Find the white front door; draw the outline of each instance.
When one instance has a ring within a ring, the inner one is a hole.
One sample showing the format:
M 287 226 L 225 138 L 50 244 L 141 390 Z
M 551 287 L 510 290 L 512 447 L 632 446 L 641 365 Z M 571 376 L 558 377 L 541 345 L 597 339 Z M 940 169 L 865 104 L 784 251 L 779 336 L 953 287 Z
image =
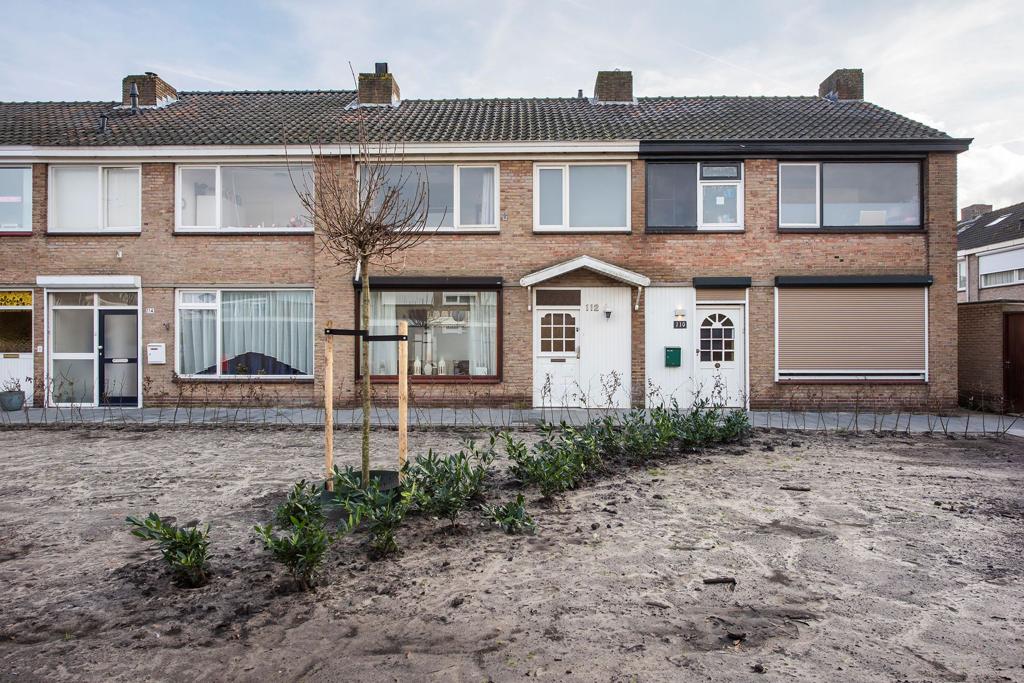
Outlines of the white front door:
M 33 315 L 31 291 L 0 291 L 0 390 L 19 387 L 25 392 L 27 405 L 31 405 L 33 393 Z
M 534 311 L 534 405 L 542 407 L 577 407 L 581 405 L 579 385 L 579 308 L 539 308 Z
M 744 356 L 745 352 L 743 308 L 739 306 L 697 306 L 696 351 L 696 392 L 700 397 L 709 398 L 717 405 L 741 407 L 746 403 Z

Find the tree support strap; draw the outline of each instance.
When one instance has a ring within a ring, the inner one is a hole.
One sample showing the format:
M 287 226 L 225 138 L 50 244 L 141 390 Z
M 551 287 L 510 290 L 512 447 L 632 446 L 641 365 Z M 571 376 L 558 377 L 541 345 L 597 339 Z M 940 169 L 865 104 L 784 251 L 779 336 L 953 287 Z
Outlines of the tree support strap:
M 408 341 L 408 335 L 370 335 L 364 330 L 332 328 L 324 328 L 324 335 L 356 336 L 360 337 L 369 342 L 382 341 Z

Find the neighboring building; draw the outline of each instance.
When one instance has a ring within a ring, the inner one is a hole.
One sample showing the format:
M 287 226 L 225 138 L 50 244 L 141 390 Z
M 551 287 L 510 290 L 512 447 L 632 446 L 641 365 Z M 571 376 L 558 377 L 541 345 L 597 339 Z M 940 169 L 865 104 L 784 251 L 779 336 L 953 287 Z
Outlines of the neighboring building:
M 339 156 L 338 170 L 356 187 L 355 129 L 360 116 L 373 138 L 397 142 L 430 182 L 431 217 L 441 225 L 430 240 L 401 256 L 385 277 L 372 277 L 374 330 L 391 331 L 400 317 L 411 321 L 414 401 L 443 403 L 640 406 L 652 390 L 687 405 L 695 391 L 714 392 L 728 404 L 756 407 L 952 407 L 957 400 L 955 274 L 956 155 L 970 144 L 864 101 L 861 70 L 838 70 L 822 83 L 817 97 L 634 97 L 630 71 L 599 72 L 593 98 L 405 100 L 384 64 L 360 77 L 358 91 L 178 92 L 154 73 L 124 78 L 119 102 L 0 103 L 0 329 L 2 374 L 34 378 L 36 404 L 170 404 L 186 401 L 316 404 L 322 390 L 323 327 L 355 327 L 357 280 L 322 250 L 293 193 L 283 142 L 286 134 L 291 176 L 307 172 L 313 153 Z M 354 343 L 336 344 L 339 402 L 357 401 Z M 376 346 L 372 364 L 381 398 L 393 399 L 396 351 Z
M 957 298 L 961 305 L 959 311 L 959 370 L 960 400 L 963 405 L 1001 411 L 1024 411 L 1024 202 L 996 210 L 990 205 L 975 204 L 963 209 L 957 231 Z
M 996 210 L 990 205 L 972 205 L 961 210 L 961 219 L 957 226 L 957 280 L 958 302 L 1012 299 L 1024 299 L 1024 202 Z

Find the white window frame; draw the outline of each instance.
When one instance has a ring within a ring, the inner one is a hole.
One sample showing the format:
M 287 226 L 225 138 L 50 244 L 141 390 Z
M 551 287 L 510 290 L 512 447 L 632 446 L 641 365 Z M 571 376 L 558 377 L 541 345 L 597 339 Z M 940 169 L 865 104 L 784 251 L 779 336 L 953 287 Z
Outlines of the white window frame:
M 174 370 L 177 377 L 184 379 L 202 381 L 251 381 L 288 379 L 293 380 L 310 380 L 316 375 L 316 356 L 315 352 L 311 356 L 312 367 L 310 373 L 305 375 L 274 375 L 260 374 L 254 375 L 222 374 L 221 367 L 222 347 L 222 292 L 251 291 L 261 292 L 282 291 L 310 291 L 313 303 L 313 326 L 316 330 L 315 289 L 299 287 L 233 287 L 217 288 L 187 287 L 175 290 L 174 341 Z M 215 310 L 215 346 L 216 374 L 181 374 L 180 335 L 181 330 L 180 315 L 181 310 Z M 183 295 L 187 293 L 215 293 L 215 303 L 182 303 Z M 312 343 L 315 349 L 315 334 Z
M 199 164 L 177 164 L 175 171 L 175 233 L 240 233 L 245 234 L 262 233 L 305 234 L 314 232 L 314 226 L 287 227 L 289 226 L 252 228 L 248 227 L 221 226 L 222 221 L 221 170 L 225 167 L 245 167 L 288 168 L 288 164 L 276 163 L 251 163 Z M 213 170 L 215 174 L 215 189 L 214 187 L 216 225 L 206 226 L 183 226 L 181 219 L 182 172 L 186 170 Z M 312 162 L 300 161 L 294 163 L 293 166 L 307 166 L 315 173 Z
M 821 172 L 821 164 L 816 162 L 780 162 L 778 165 L 778 202 L 777 207 L 779 227 L 790 228 L 802 228 L 815 229 L 821 227 L 822 211 Z M 815 211 L 816 221 L 813 223 L 786 223 L 782 222 L 782 168 L 786 166 L 801 167 L 813 167 L 815 170 Z
M 1024 284 L 1024 268 L 1017 268 L 985 273 L 979 273 L 979 289 L 990 289 L 1002 287 L 1014 286 Z M 984 277 L 1005 273 L 1012 273 L 1013 277 L 1012 281 L 1004 283 L 994 284 L 985 284 Z
M 957 292 L 966 291 L 968 280 L 968 273 L 967 258 L 962 258 L 957 260 Z
M 697 166 L 697 222 L 699 231 L 742 231 L 744 227 L 744 182 L 745 170 L 743 162 L 739 162 L 739 179 L 702 179 L 702 169 L 705 164 L 710 166 L 729 165 L 737 162 L 699 162 Z M 703 215 L 704 211 L 704 188 L 709 187 L 730 187 L 736 187 L 737 201 L 737 221 L 730 223 L 713 223 L 705 224 Z
M 12 170 L 20 170 L 26 173 L 29 180 L 28 187 L 29 189 L 27 198 L 23 198 L 23 203 L 27 205 L 28 221 L 28 225 L 20 227 L 0 227 L 0 234 L 16 234 L 31 233 L 34 221 L 33 210 L 33 167 L 30 165 L 0 165 L 0 169 Z
M 44 289 L 44 336 L 45 340 L 44 373 L 44 388 L 47 404 L 51 407 L 99 407 L 102 389 L 98 383 L 100 358 L 98 348 L 100 317 L 100 310 L 135 310 L 137 318 L 138 361 L 137 366 L 138 394 L 136 408 L 143 408 L 143 351 L 142 318 L 143 305 L 141 288 L 99 288 L 49 289 Z M 55 402 L 53 394 L 53 362 L 57 360 L 91 360 L 93 364 L 93 396 L 91 402 Z M 54 318 L 54 310 L 68 310 L 93 310 L 93 349 L 91 353 L 81 352 L 56 352 L 53 347 L 55 341 L 52 326 Z M 80 293 L 93 295 L 92 304 L 54 304 L 50 296 L 63 293 Z M 129 293 L 137 295 L 135 305 L 101 304 L 99 298 L 102 293 Z
M 453 206 L 451 212 L 453 225 L 451 227 L 426 225 L 422 230 L 433 233 L 496 233 L 500 231 L 501 212 L 500 205 L 500 165 L 496 163 L 464 163 L 440 161 L 433 162 L 394 164 L 396 166 L 406 167 L 451 166 L 453 175 Z M 461 224 L 460 194 L 461 178 L 460 170 L 464 168 L 492 168 L 494 175 L 494 220 L 493 224 Z M 360 167 L 357 167 L 357 185 L 360 181 Z
M 533 198 L 534 232 L 579 233 L 605 232 L 610 233 L 631 233 L 632 165 L 630 161 L 610 162 L 535 163 L 533 174 Z M 625 209 L 626 225 L 607 227 L 570 227 L 569 222 L 570 203 L 569 188 L 569 168 L 580 166 L 620 166 L 626 169 L 625 195 L 626 199 Z M 557 169 L 562 171 L 562 225 L 540 225 L 540 170 Z
M 135 164 L 51 164 L 48 170 L 48 195 L 47 228 L 48 232 L 58 234 L 97 234 L 102 233 L 125 234 L 141 233 L 142 211 L 142 172 L 141 165 Z M 88 167 L 96 170 L 96 179 L 98 196 L 97 217 L 97 227 L 77 228 L 66 228 L 54 224 L 54 218 L 56 214 L 56 204 L 58 199 L 54 190 L 54 175 L 57 168 Z M 108 169 L 136 170 L 138 182 L 137 194 L 139 203 L 139 214 L 140 225 L 136 226 L 114 227 L 106 227 L 107 217 L 107 210 L 105 172 Z

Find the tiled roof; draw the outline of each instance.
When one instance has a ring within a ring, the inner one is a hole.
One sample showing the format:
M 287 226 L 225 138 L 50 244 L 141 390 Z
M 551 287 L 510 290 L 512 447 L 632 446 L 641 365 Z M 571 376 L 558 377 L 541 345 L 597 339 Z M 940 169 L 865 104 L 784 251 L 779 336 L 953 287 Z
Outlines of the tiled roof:
M 265 92 L 182 92 L 178 102 L 133 114 L 115 102 L 0 103 L 0 145 L 72 146 L 149 145 L 280 145 L 286 133 L 290 143 L 355 141 L 358 116 L 364 116 L 371 138 L 399 142 L 582 141 L 638 140 L 683 141 L 890 140 L 949 140 L 949 135 L 865 101 L 833 101 L 818 97 L 673 97 L 639 98 L 635 104 L 596 104 L 585 98 L 406 100 L 396 107 L 354 107 L 354 91 L 269 91 Z M 99 116 L 105 112 L 109 117 L 109 132 L 98 133 Z
M 1017 239 L 1024 238 L 1024 203 L 1019 203 L 983 214 L 972 220 L 958 222 L 958 250 L 972 249 Z

